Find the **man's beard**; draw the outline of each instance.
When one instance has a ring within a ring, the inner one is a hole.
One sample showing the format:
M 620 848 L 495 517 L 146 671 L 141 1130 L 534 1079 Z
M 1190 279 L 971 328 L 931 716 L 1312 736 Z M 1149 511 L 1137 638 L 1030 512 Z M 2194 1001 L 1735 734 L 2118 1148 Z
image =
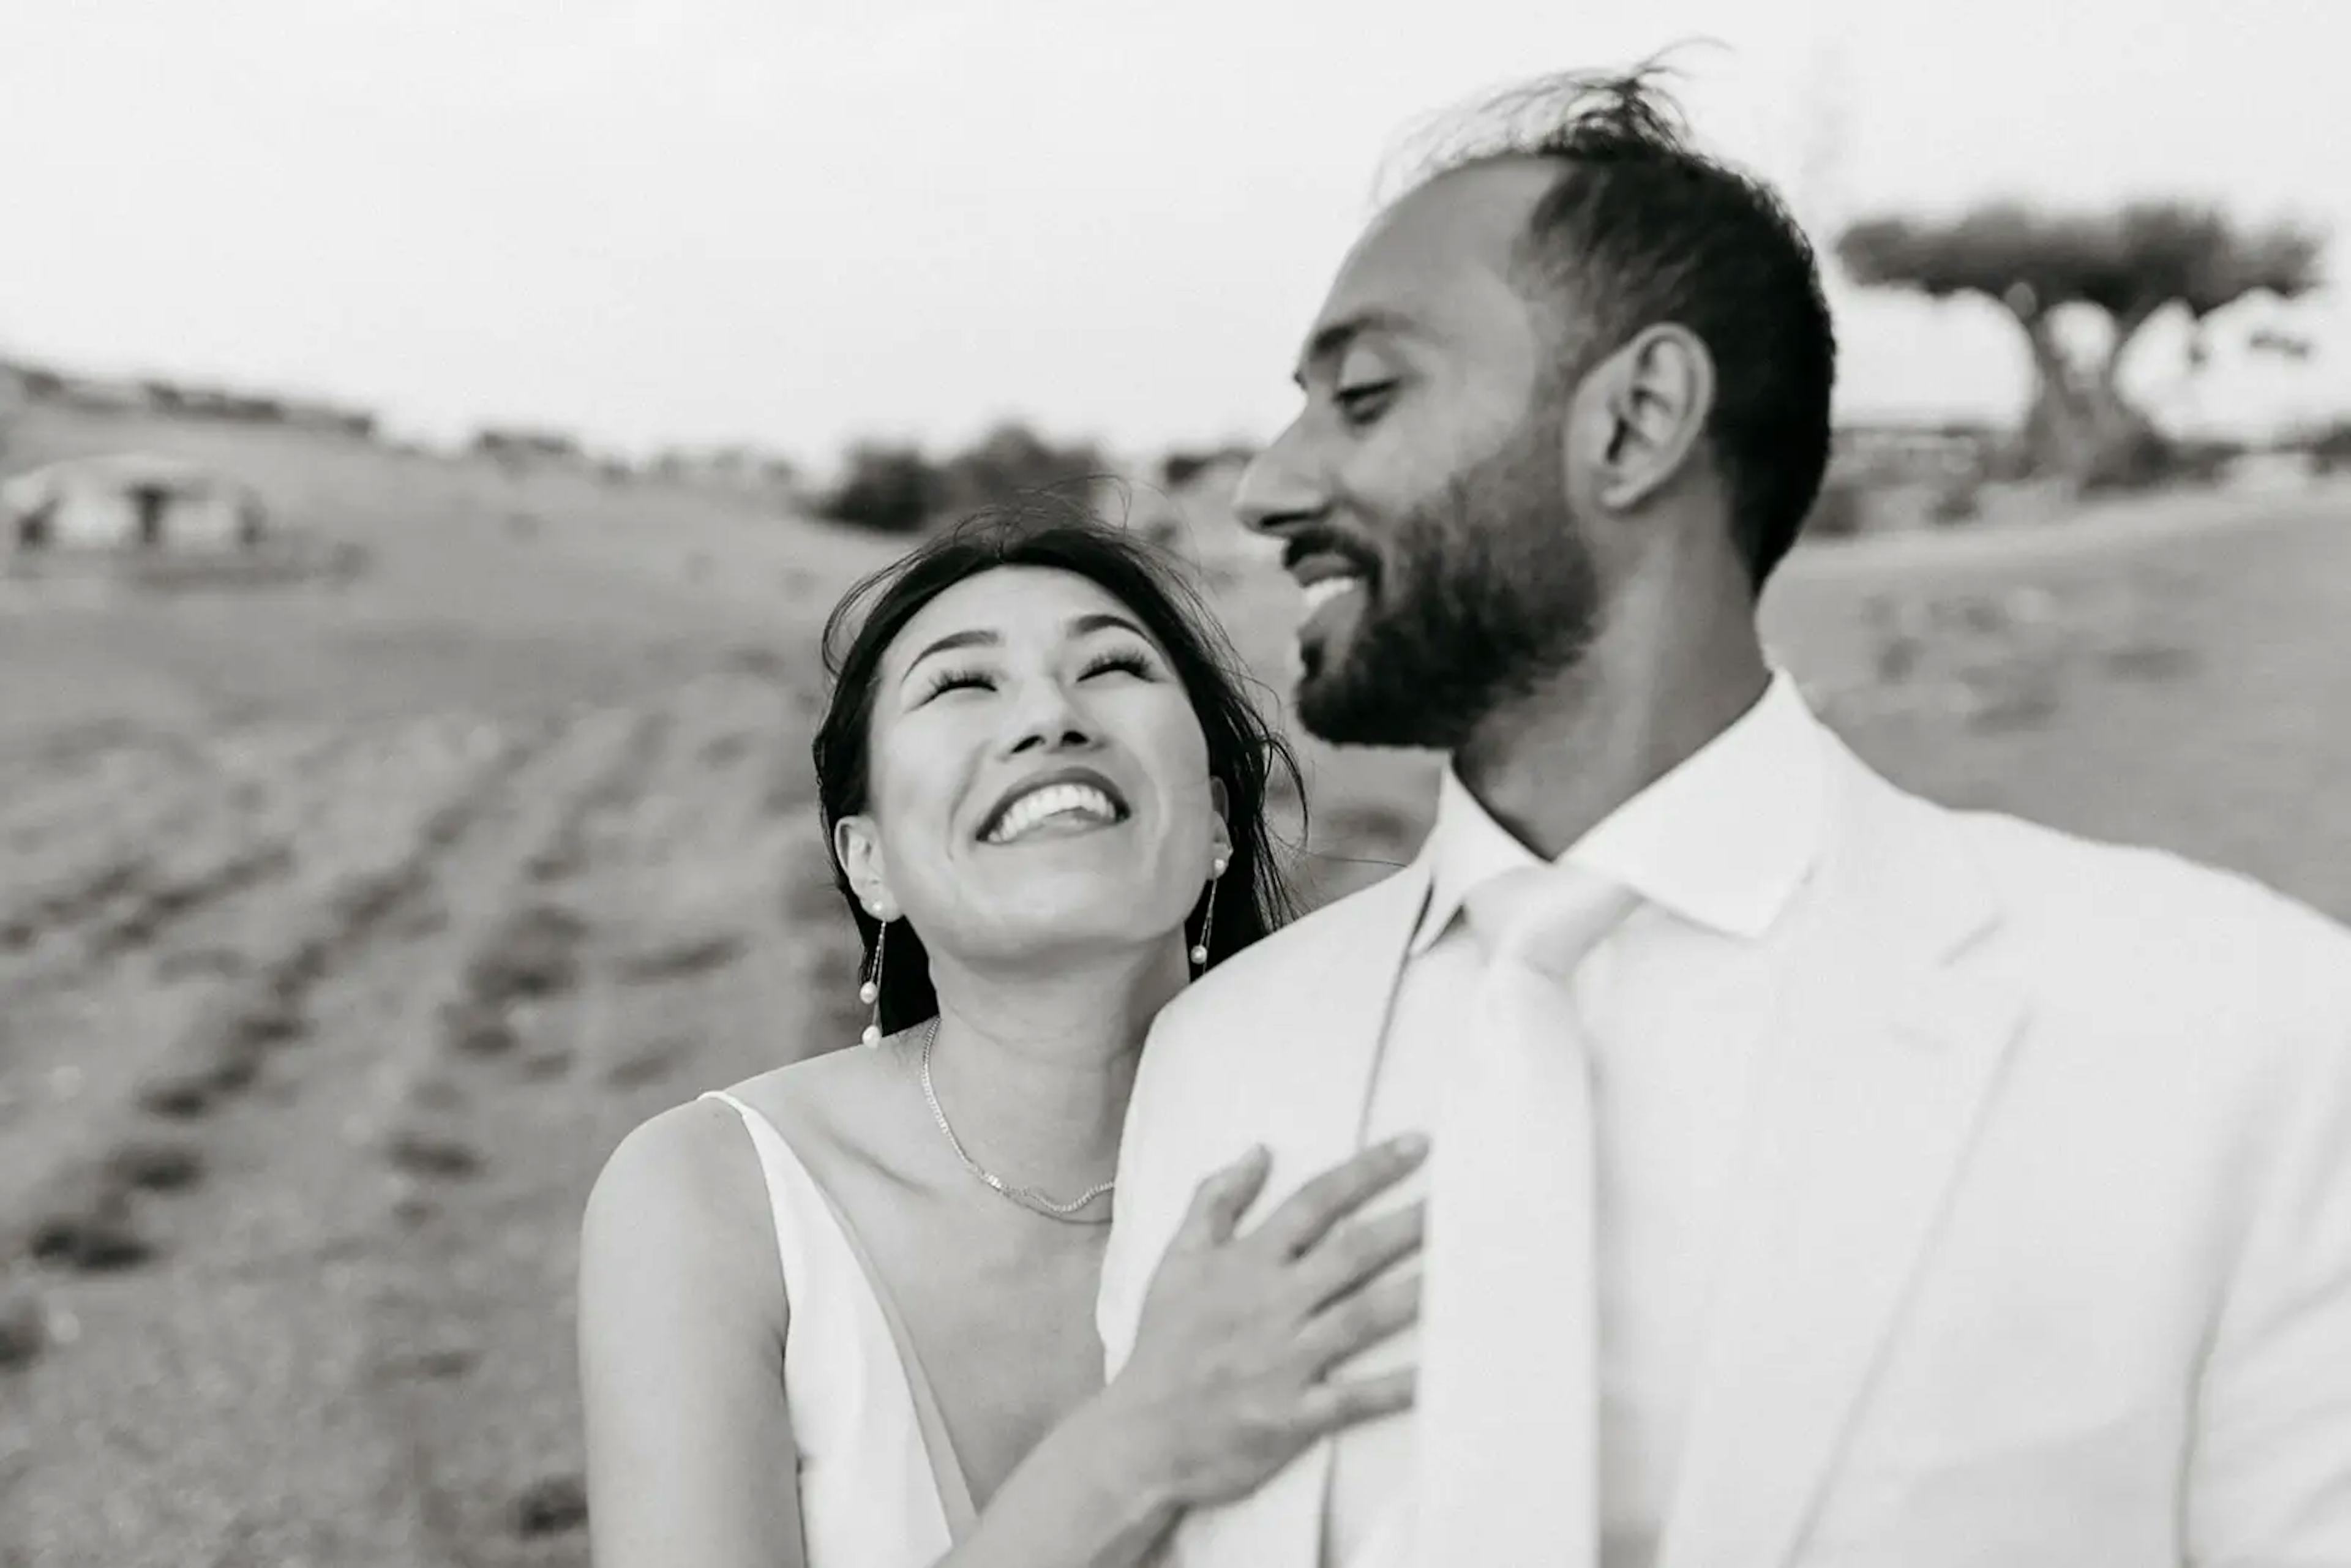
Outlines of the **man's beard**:
M 1599 619 L 1597 582 L 1590 553 L 1564 497 L 1556 421 L 1531 416 L 1502 449 L 1449 480 L 1440 494 L 1411 510 L 1394 531 L 1376 576 L 1357 591 L 1365 597 L 1343 646 L 1326 653 L 1309 649 L 1298 695 L 1299 717 L 1310 732 L 1330 743 L 1458 749 L 1487 716 L 1576 664 L 1590 644 Z

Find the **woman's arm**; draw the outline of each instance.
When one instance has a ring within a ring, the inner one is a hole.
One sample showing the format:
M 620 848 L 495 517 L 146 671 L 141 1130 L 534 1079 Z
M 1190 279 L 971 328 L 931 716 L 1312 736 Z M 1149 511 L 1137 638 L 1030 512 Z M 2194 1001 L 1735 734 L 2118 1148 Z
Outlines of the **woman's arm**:
M 594 1186 L 583 1218 L 579 1286 L 579 1348 L 588 1446 L 589 1527 L 596 1568 L 802 1568 L 795 1448 L 784 1396 L 780 1358 L 787 1310 L 755 1152 L 724 1105 L 696 1101 L 664 1113 L 633 1131 L 615 1150 Z
M 586 1417 L 591 1550 L 597 1568 L 803 1568 L 794 1446 L 784 1392 L 780 1351 L 789 1324 L 755 1153 L 736 1126 L 716 1124 L 719 1107 L 694 1102 L 647 1122 L 620 1144 L 593 1187 L 583 1217 L 579 1291 L 579 1352 Z M 1053 1568 L 1136 1563 L 1175 1517 L 1173 1494 L 1134 1443 L 1139 1424 L 1097 1409 L 1098 1399 L 1052 1431 L 998 1491 L 975 1538 L 946 1559 L 956 1568 Z
M 1409 1403 L 1409 1374 L 1344 1383 L 1326 1380 L 1330 1369 L 1407 1324 L 1417 1312 L 1417 1275 L 1395 1267 L 1418 1250 L 1419 1206 L 1342 1227 L 1359 1207 L 1416 1166 L 1420 1153 L 1390 1144 L 1365 1152 L 1306 1186 L 1247 1237 L 1234 1228 L 1265 1181 L 1266 1163 L 1255 1155 L 1203 1182 L 1152 1283 L 1134 1354 L 1113 1384 L 1070 1416 L 1021 1462 L 941 1568 L 1129 1568 L 1143 1563 L 1185 1508 L 1244 1496 L 1320 1436 Z M 698 1101 L 659 1116 L 624 1139 L 596 1182 L 582 1227 L 580 1345 L 589 1451 L 590 1531 L 597 1568 L 804 1568 L 780 1354 L 788 1327 L 755 1156 L 746 1141 L 694 1121 L 720 1110 Z

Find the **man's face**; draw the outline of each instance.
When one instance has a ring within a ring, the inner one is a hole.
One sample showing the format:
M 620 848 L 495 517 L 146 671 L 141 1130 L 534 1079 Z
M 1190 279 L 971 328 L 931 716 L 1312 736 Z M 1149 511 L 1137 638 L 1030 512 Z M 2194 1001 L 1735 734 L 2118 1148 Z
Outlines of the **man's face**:
M 1511 251 L 1554 169 L 1528 159 L 1485 164 L 1442 178 L 1404 198 L 1379 218 L 1346 260 L 1313 329 L 1298 372 L 1306 407 L 1244 476 L 1238 500 L 1245 522 L 1284 541 L 1286 564 L 1306 590 L 1309 613 L 1300 631 L 1300 715 L 1311 732 L 1337 743 L 1454 747 L 1492 710 L 1573 662 L 1592 636 L 1597 595 L 1592 561 L 1570 510 L 1565 469 L 1565 388 L 1550 373 L 1556 335 L 1510 278 Z

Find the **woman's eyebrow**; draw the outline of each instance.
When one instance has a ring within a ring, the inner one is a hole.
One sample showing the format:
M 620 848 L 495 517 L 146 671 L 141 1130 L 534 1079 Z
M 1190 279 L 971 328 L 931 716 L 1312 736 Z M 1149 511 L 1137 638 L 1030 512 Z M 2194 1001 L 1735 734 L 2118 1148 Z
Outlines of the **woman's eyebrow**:
M 1073 617 L 1066 624 L 1065 630 L 1070 636 L 1080 636 L 1104 630 L 1123 630 L 1152 642 L 1148 634 L 1126 616 L 1106 612 L 1095 612 Z
M 910 660 L 902 674 L 902 685 L 925 660 L 940 653 L 967 647 L 1001 645 L 1002 637 L 990 630 L 974 629 L 949 633 L 930 643 Z

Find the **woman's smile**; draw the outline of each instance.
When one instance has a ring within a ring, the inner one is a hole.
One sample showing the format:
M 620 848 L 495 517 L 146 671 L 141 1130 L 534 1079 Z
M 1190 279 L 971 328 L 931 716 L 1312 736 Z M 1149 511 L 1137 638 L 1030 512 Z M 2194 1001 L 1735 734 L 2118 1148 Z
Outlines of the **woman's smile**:
M 1061 838 L 1116 827 L 1131 819 L 1132 812 L 1117 786 L 1102 773 L 1088 767 L 1057 768 L 1022 780 L 1005 792 L 983 823 L 979 837 L 983 843 L 1000 847 L 1040 837 Z

